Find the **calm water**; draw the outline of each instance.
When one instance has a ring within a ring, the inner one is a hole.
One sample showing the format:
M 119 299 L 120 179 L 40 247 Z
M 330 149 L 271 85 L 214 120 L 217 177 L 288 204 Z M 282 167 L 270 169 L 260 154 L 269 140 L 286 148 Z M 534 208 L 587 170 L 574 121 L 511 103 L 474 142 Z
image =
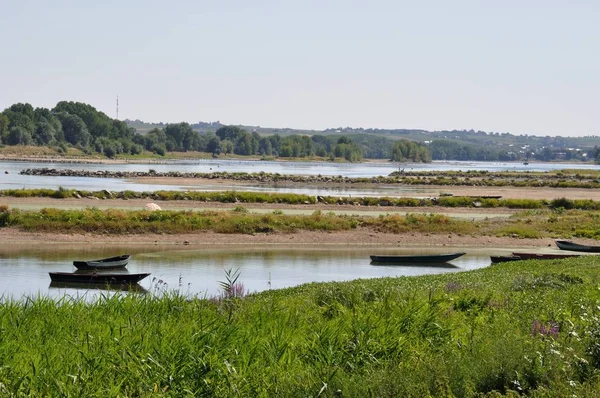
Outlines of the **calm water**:
M 370 266 L 369 254 L 411 254 L 411 250 L 371 249 L 346 249 L 342 251 L 312 250 L 233 250 L 229 248 L 212 248 L 208 250 L 178 250 L 156 247 L 114 248 L 49 246 L 33 247 L 5 247 L 0 244 L 0 296 L 18 298 L 26 296 L 47 295 L 60 298 L 65 294 L 94 298 L 103 291 L 86 288 L 60 287 L 51 286 L 48 271 L 74 271 L 73 260 L 102 258 L 124 253 L 134 254 L 128 268 L 130 272 L 149 272 L 153 275 L 140 282 L 141 287 L 152 294 L 167 290 L 177 290 L 188 295 L 211 296 L 219 294 L 219 281 L 225 280 L 225 270 L 240 269 L 243 285 L 250 292 L 284 288 L 311 282 L 336 281 L 394 276 L 410 276 L 436 273 L 459 272 L 489 266 L 489 251 L 478 248 L 467 249 L 429 249 L 428 253 L 467 251 L 467 255 L 451 262 L 456 267 L 438 268 L 414 266 Z M 142 191 L 199 189 L 195 187 L 139 184 L 121 179 L 22 176 L 18 173 L 23 169 L 47 167 L 60 169 L 146 171 L 153 169 L 157 171 L 206 172 L 217 171 L 240 172 L 260 172 L 309 175 L 338 175 L 352 177 L 386 176 L 399 168 L 393 164 L 341 164 L 285 162 L 227 161 L 176 162 L 167 164 L 131 164 L 119 165 L 0 162 L 0 189 L 38 188 L 96 190 L 108 189 L 115 191 L 125 190 Z M 403 164 L 399 167 L 408 170 L 526 170 L 545 171 L 568 168 L 597 169 L 598 166 L 582 164 L 545 164 L 537 163 L 526 166 L 519 163 L 435 162 L 431 164 Z M 379 187 L 373 190 L 330 190 L 319 188 L 243 187 L 213 186 L 201 186 L 207 190 L 260 190 L 325 195 L 344 194 L 362 196 L 405 195 L 418 196 L 419 192 L 429 195 L 422 187 Z
M 90 178 L 84 177 L 52 177 L 19 175 L 20 170 L 32 168 L 47 168 L 97 171 L 101 170 L 120 171 L 147 171 L 151 169 L 161 172 L 177 171 L 206 173 L 215 172 L 259 172 L 302 175 L 322 175 L 356 177 L 365 177 L 386 176 L 399 169 L 418 171 L 485 170 L 494 171 L 549 171 L 559 169 L 600 169 L 598 165 L 576 163 L 570 164 L 542 163 L 534 163 L 527 165 L 519 163 L 481 162 L 435 162 L 428 164 L 362 163 L 358 164 L 335 164 L 319 162 L 279 162 L 223 160 L 205 160 L 193 162 L 183 161 L 160 164 L 77 164 L 22 162 L 0 162 L 0 189 L 41 188 L 58 189 L 59 187 L 92 191 L 106 189 L 117 191 L 195 190 L 200 189 L 208 191 L 227 190 L 261 191 L 330 196 L 340 195 L 369 196 L 390 196 L 394 195 L 429 196 L 426 187 L 410 187 L 380 186 L 375 189 L 341 188 L 304 187 L 300 188 L 277 186 L 254 186 L 224 185 L 180 186 L 137 183 L 123 179 Z
M 249 249 L 213 248 L 209 250 L 186 250 L 169 247 L 74 248 L 54 248 L 46 246 L 41 248 L 11 248 L 10 252 L 0 249 L 0 294 L 4 297 L 20 298 L 40 295 L 58 297 L 65 295 L 95 297 L 103 292 L 84 286 L 51 286 L 48 271 L 72 272 L 76 269 L 71 265 L 73 260 L 101 258 L 126 253 L 133 253 L 128 267 L 129 273 L 150 272 L 151 276 L 140 282 L 141 288 L 151 293 L 175 290 L 190 296 L 208 297 L 220 294 L 219 281 L 225 281 L 225 270 L 240 270 L 240 279 L 248 293 L 289 287 L 311 282 L 344 281 L 362 278 L 373 278 L 395 276 L 410 276 L 464 271 L 490 266 L 489 254 L 474 248 L 469 250 L 446 247 L 442 249 L 432 248 L 427 253 L 466 251 L 467 255 L 452 261 L 452 267 L 394 266 L 375 266 L 370 264 L 369 254 L 415 254 L 415 250 L 385 249 L 333 250 L 264 249 L 256 250 Z

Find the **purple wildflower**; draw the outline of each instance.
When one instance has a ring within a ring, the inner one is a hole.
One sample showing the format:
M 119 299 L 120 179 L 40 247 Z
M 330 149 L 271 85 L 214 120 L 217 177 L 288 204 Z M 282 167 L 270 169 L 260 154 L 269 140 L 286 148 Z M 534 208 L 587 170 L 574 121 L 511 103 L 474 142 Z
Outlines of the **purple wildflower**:
M 531 334 L 535 336 L 535 335 L 539 334 L 545 336 L 549 336 L 554 337 L 559 335 L 560 329 L 559 324 L 553 321 L 549 321 L 548 323 L 543 323 L 537 320 L 534 320 L 532 326 L 531 330 Z

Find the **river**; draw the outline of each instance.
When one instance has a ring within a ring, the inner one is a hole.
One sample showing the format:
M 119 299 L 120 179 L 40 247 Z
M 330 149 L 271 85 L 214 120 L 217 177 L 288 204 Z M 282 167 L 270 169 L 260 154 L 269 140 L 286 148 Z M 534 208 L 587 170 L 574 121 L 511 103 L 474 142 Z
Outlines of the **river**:
M 307 249 L 293 248 L 284 250 L 266 249 L 250 249 L 212 248 L 208 250 L 175 250 L 171 247 L 152 246 L 128 248 L 109 246 L 75 247 L 44 245 L 35 247 L 9 248 L 0 244 L 0 289 L 3 298 L 20 298 L 40 295 L 54 297 L 67 295 L 89 299 L 103 292 L 85 287 L 51 286 L 48 272 L 56 271 L 73 272 L 72 261 L 108 257 L 126 252 L 134 254 L 128 268 L 130 272 L 150 272 L 151 276 L 140 282 L 141 290 L 152 293 L 176 290 L 187 295 L 209 297 L 219 294 L 219 282 L 225 280 L 225 270 L 240 270 L 240 280 L 247 291 L 252 292 L 289 287 L 305 283 L 397 276 L 410 276 L 437 273 L 458 272 L 490 266 L 489 254 L 509 254 L 506 248 L 490 253 L 490 248 L 458 248 L 428 249 L 432 253 L 466 251 L 466 255 L 452 261 L 453 267 L 391 266 L 372 266 L 369 257 L 375 249 L 346 248 L 342 250 Z M 349 164 L 208 160 L 189 162 L 184 161 L 161 164 L 77 164 L 0 161 L 0 189 L 41 188 L 56 189 L 60 187 L 91 191 L 104 189 L 141 191 L 172 190 L 185 190 L 191 187 L 141 184 L 123 179 L 29 176 L 19 175 L 22 169 L 43 167 L 61 169 L 131 171 L 155 171 L 205 172 L 217 171 L 238 172 L 259 172 L 308 175 L 337 175 L 351 177 L 385 176 L 399 169 L 428 171 L 432 170 L 547 171 L 559 169 L 598 169 L 597 165 L 579 164 L 535 163 L 528 165 L 517 163 L 453 162 L 436 162 L 428 164 L 409 164 L 371 163 Z M 202 189 L 264 190 L 322 195 L 346 194 L 360 196 L 382 196 L 392 193 L 392 188 L 333 190 L 311 188 L 287 189 L 276 188 L 227 186 L 202 186 Z M 385 248 L 385 254 L 413 254 L 415 250 Z M 405 192 L 394 186 L 393 194 L 402 196 Z M 419 190 L 421 187 L 405 187 L 409 190 Z
M 154 246 L 57 247 L 45 246 L 16 248 L 11 246 L 10 251 L 0 248 L 0 280 L 4 281 L 0 287 L 0 293 L 3 298 L 18 298 L 40 296 L 61 297 L 65 295 L 76 297 L 94 298 L 103 291 L 84 286 L 55 285 L 51 283 L 48 272 L 71 272 L 76 270 L 72 265 L 73 260 L 87 260 L 127 253 L 131 253 L 132 257 L 127 267 L 130 273 L 146 272 L 152 274 L 138 284 L 142 291 L 157 294 L 175 290 L 188 296 L 213 297 L 221 292 L 219 281 L 225 281 L 225 272 L 229 270 L 240 271 L 239 281 L 243 284 L 245 292 L 258 292 L 270 289 L 279 289 L 311 282 L 346 281 L 361 278 L 370 278 L 404 276 L 458 272 L 490 266 L 489 250 L 478 248 L 458 248 L 448 247 L 426 249 L 425 253 L 436 254 L 464 251 L 468 254 L 442 266 L 389 266 L 371 265 L 369 255 L 374 254 L 424 254 L 423 250 L 416 249 L 370 248 L 331 249 L 325 248 L 230 248 L 184 249 L 158 245 Z M 506 249 L 497 252 L 506 253 Z
M 320 175 L 354 177 L 367 177 L 386 176 L 402 168 L 408 171 L 455 171 L 459 170 L 518 171 L 548 171 L 564 169 L 598 170 L 600 166 L 586 163 L 532 163 L 525 165 L 521 163 L 497 162 L 434 162 L 425 164 L 419 163 L 355 163 L 255 161 L 233 160 L 198 160 L 194 161 L 177 161 L 155 164 L 130 163 L 120 164 L 103 164 L 0 161 L 0 189 L 43 188 L 56 189 L 61 188 L 94 191 L 106 189 L 117 191 L 129 190 L 138 192 L 164 190 L 199 190 L 212 191 L 235 190 L 306 194 L 316 196 L 399 196 L 425 197 L 430 196 L 425 187 L 415 186 L 380 186 L 375 189 L 371 188 L 337 187 L 333 188 L 321 187 L 302 187 L 251 185 L 204 184 L 200 186 L 145 184 L 125 179 L 82 177 L 55 177 L 19 175 L 20 170 L 35 168 L 47 168 L 95 171 L 103 170 L 114 171 L 139 171 L 146 172 L 152 169 L 158 172 L 170 172 L 175 171 L 204 173 L 217 172 L 278 173 L 286 175 Z

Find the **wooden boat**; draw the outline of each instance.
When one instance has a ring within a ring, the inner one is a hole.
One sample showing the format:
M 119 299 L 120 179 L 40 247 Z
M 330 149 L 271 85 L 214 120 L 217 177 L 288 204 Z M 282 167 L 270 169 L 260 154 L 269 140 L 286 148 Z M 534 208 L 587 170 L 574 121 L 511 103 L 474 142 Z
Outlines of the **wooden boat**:
M 464 252 L 460 252 L 456 253 L 435 255 L 374 255 L 370 256 L 372 263 L 379 264 L 389 264 L 393 263 L 400 264 L 434 264 L 447 262 L 457 258 L 465 254 Z
M 512 255 L 520 257 L 522 259 L 561 259 L 573 257 L 578 257 L 581 255 L 573 254 L 565 254 L 543 253 L 531 253 L 517 252 L 513 252 Z
M 578 244 L 570 241 L 564 240 L 556 240 L 555 242 L 559 249 L 564 250 L 576 251 L 583 252 L 600 252 L 600 246 L 595 246 Z
M 491 262 L 493 263 L 497 263 L 513 261 L 519 261 L 524 259 L 520 257 L 512 255 L 513 256 L 490 256 Z
M 150 273 L 129 273 L 107 272 L 71 272 L 73 273 L 65 272 L 49 272 L 52 282 L 62 282 L 79 283 L 120 285 L 125 284 L 134 284 L 140 281 L 150 275 Z
M 130 258 L 129 254 L 97 260 L 81 261 L 73 261 L 73 265 L 79 270 L 95 270 L 116 269 L 123 268 L 127 265 Z
M 573 254 L 563 254 L 541 253 L 530 253 L 518 252 L 514 252 L 509 256 L 490 256 L 492 263 L 512 261 L 527 260 L 534 259 L 540 260 L 561 259 L 573 257 L 579 257 L 579 255 Z

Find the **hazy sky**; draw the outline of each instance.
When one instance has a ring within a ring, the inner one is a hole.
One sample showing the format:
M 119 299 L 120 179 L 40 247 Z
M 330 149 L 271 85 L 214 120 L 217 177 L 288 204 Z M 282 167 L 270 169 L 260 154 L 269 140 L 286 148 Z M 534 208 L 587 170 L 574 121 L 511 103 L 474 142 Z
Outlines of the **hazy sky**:
M 116 99 L 119 95 L 119 119 L 172 122 L 220 121 L 224 123 L 314 129 L 343 126 L 373 128 L 469 129 L 539 135 L 600 135 L 600 0 L 414 1 L 303 0 L 299 1 L 175 0 L 171 1 L 85 0 L 21 0 L 2 2 L 0 24 L 0 110 L 18 102 L 29 102 L 35 107 L 52 107 L 62 99 L 88 103 L 116 118 Z

